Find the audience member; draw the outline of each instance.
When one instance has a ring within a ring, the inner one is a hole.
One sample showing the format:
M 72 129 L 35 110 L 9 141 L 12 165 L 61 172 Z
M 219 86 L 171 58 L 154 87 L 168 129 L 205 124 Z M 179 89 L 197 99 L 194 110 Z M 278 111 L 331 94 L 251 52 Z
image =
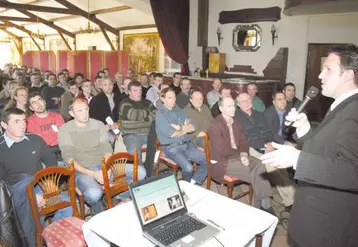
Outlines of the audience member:
M 177 95 L 176 99 L 176 103 L 179 108 L 184 109 L 189 102 L 189 93 L 191 89 L 191 82 L 189 78 L 185 77 L 180 81 L 181 92 Z
M 42 97 L 46 100 L 47 109 L 50 111 L 59 112 L 59 106 L 61 97 L 65 92 L 65 90 L 61 87 L 57 86 L 57 82 L 56 75 L 54 74 L 49 74 L 47 78 L 48 82 L 48 87 L 43 88 L 42 92 L 41 93 Z
M 41 92 L 45 86 L 46 87 L 47 85 L 41 82 L 41 78 L 40 74 L 36 73 L 32 73 L 30 76 L 30 79 L 31 85 L 29 89 L 29 93 L 31 93 L 35 91 L 41 93 Z
M 292 141 L 292 132 L 289 127 L 284 124 L 286 117 L 289 111 L 286 100 L 285 95 L 282 91 L 274 91 L 273 95 L 272 93 L 273 104 L 265 110 L 264 115 L 265 120 L 269 127 L 273 132 L 273 141 L 280 144 L 284 144 L 287 141 Z
M 104 71 L 101 70 L 97 72 L 97 76 L 101 78 L 102 79 L 104 79 L 105 75 Z
M 257 159 L 249 156 L 249 148 L 247 140 L 244 134 L 242 124 L 238 120 L 234 118 L 236 107 L 233 99 L 229 97 L 223 97 L 219 102 L 220 111 L 223 113 L 214 119 L 208 131 L 210 139 L 211 155 L 211 159 L 216 161 L 212 167 L 212 176 L 218 181 L 222 181 L 225 174 L 231 175 L 236 177 L 251 184 L 254 191 L 254 206 L 274 214 L 271 204 L 272 189 L 268 180 L 263 177 L 266 172 L 265 166 Z
M 155 126 L 158 139 L 161 145 L 165 147 L 164 152 L 166 157 L 174 161 L 182 169 L 182 173 L 185 180 L 192 183 L 201 184 L 206 180 L 208 169 L 206 162 L 205 153 L 196 148 L 189 134 L 195 131 L 195 128 L 191 121 L 183 110 L 176 106 L 176 98 L 175 91 L 171 88 L 162 89 L 161 96 L 161 100 L 163 104 L 158 105 L 158 110 L 156 114 Z M 197 171 L 193 175 L 193 166 L 192 162 L 196 163 L 198 167 Z
M 122 94 L 123 90 L 123 86 L 124 74 L 121 72 L 117 72 L 114 77 L 114 81 L 115 81 L 113 89 L 113 93 L 119 95 L 117 94 Z
M 25 133 L 26 127 L 26 117 L 24 112 L 17 108 L 11 108 L 2 112 L 1 122 L 1 126 L 5 129 L 5 133 L 0 138 L 0 180 L 4 180 L 9 186 L 14 206 L 17 213 L 20 219 L 21 225 L 27 241 L 27 246 L 32 247 L 36 247 L 36 229 L 29 202 L 26 190 L 27 186 L 34 178 L 35 173 L 43 169 L 43 167 L 56 166 L 56 160 L 55 156 L 48 147 L 41 137 L 35 134 Z M 72 207 L 66 207 L 66 208 L 56 211 L 51 221 L 56 221 L 66 217 L 72 216 Z M 38 206 L 46 205 L 44 200 L 42 191 L 39 186 L 35 186 L 34 191 Z M 67 196 L 61 194 L 61 199 L 66 200 L 70 200 Z M 41 217 L 42 224 L 45 225 L 44 217 Z
M 147 74 L 141 74 L 140 78 L 140 82 L 142 86 L 142 98 L 146 98 L 147 93 L 148 91 L 151 87 L 151 85 L 149 85 L 149 79 Z
M 85 99 L 86 99 L 87 103 L 90 104 L 90 103 L 93 98 L 92 91 L 92 87 L 93 85 L 91 81 L 87 79 L 83 81 L 81 89 L 82 89 L 82 93 L 77 97 L 81 97 Z
M 78 87 L 81 88 L 82 84 L 84 80 L 84 75 L 81 73 L 77 73 L 74 75 L 74 79 Z
M 69 91 L 64 93 L 61 97 L 61 105 L 60 112 L 61 114 L 65 120 L 65 121 L 69 121 L 72 118 L 69 113 L 69 107 L 74 98 L 78 97 L 80 95 L 80 91 L 75 81 L 71 81 L 68 83 L 69 87 Z
M 184 109 L 187 115 L 192 122 L 195 128 L 194 132 L 190 134 L 196 146 L 204 148 L 205 147 L 204 143 L 204 139 L 205 133 L 208 129 L 213 119 L 210 110 L 207 105 L 203 104 L 204 99 L 202 91 L 194 88 L 190 91 L 189 95 L 190 97 L 190 101 L 188 105 Z
M 163 83 L 163 76 L 161 73 L 157 73 L 155 74 L 154 75 L 154 79 L 153 83 L 154 83 L 150 89 L 148 91 L 146 95 L 146 99 L 150 101 L 155 105 L 156 101 L 158 100 L 160 96 L 159 97 L 160 92 L 159 89 L 159 85 Z
M 134 155 L 134 149 L 137 148 L 139 152 L 138 153 L 138 157 L 141 157 L 141 147 L 147 144 L 147 137 L 151 127 L 152 122 L 155 117 L 156 108 L 150 101 L 146 99 L 142 99 L 142 90 L 140 82 L 134 80 L 129 83 L 128 87 L 129 93 L 129 97 L 122 100 L 119 106 L 119 119 L 121 122 L 122 134 L 124 143 L 128 152 Z M 141 163 L 141 159 L 139 159 L 139 163 Z
M 177 72 L 173 74 L 173 81 L 171 85 L 169 86 L 172 88 L 173 88 L 177 96 L 181 91 L 180 82 L 181 78 L 181 74 L 178 72 Z
M 222 86 L 219 91 L 219 97 L 220 99 L 228 97 L 228 98 L 232 98 L 231 89 L 225 86 Z M 215 118 L 221 114 L 220 108 L 219 105 L 219 101 L 218 101 L 212 106 L 211 111 L 213 118 Z
M 212 109 L 212 108 L 216 102 L 217 103 L 220 99 L 220 91 L 219 93 L 221 86 L 222 88 L 222 83 L 221 79 L 217 78 L 214 78 L 212 84 L 213 90 L 207 93 L 207 101 L 210 109 Z
M 92 87 L 92 95 L 95 96 L 102 92 L 102 78 L 98 76 L 96 76 L 95 79 L 94 83 Z
M 25 113 L 27 117 L 31 115 L 32 113 L 29 109 L 27 99 L 28 101 L 28 90 L 26 87 L 22 86 L 18 86 L 13 90 L 12 94 L 12 98 L 11 99 L 4 108 L 4 110 L 12 108 L 16 108 L 20 109 L 25 112 Z
M 258 88 L 256 83 L 255 83 L 252 82 L 247 85 L 247 93 L 251 96 L 252 102 L 252 106 L 253 110 L 259 111 L 259 112 L 263 113 L 265 110 L 265 105 L 263 101 L 257 96 Z
M 135 71 L 134 70 L 130 68 L 130 69 L 127 70 L 126 78 L 127 77 L 128 77 L 132 80 L 136 79 L 135 75 Z
M 284 89 L 283 91 L 285 95 L 287 103 L 287 106 L 290 108 L 288 109 L 296 108 L 296 109 L 300 106 L 302 102 L 296 97 L 296 88 L 294 84 L 290 82 L 284 85 Z
M 60 72 L 60 74 L 59 72 L 57 76 L 58 80 L 58 86 L 63 88 L 64 89 L 66 90 L 64 91 L 68 91 L 68 82 L 66 76 L 63 72 Z
M 27 132 L 33 133 L 37 134 L 43 138 L 43 139 L 55 155 L 58 165 L 63 165 L 63 161 L 60 150 L 58 146 L 58 132 L 60 127 L 64 124 L 64 119 L 59 113 L 51 112 L 46 111 L 46 102 L 38 92 L 33 92 L 28 96 L 28 101 L 30 109 L 35 113 L 27 118 Z

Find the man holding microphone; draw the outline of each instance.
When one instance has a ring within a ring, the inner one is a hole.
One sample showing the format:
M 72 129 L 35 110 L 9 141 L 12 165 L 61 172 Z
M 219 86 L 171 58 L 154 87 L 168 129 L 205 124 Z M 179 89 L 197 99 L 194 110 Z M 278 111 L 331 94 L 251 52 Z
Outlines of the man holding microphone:
M 313 247 L 338 247 L 342 246 L 349 247 L 357 246 L 358 240 L 358 214 L 357 210 L 358 200 L 358 88 L 358 47 L 354 45 L 340 45 L 332 48 L 325 61 L 319 77 L 322 81 L 322 95 L 335 99 L 325 118 L 315 130 L 311 129 L 307 116 L 303 113 L 298 113 L 294 107 L 286 118 L 287 125 L 292 122 L 296 130 L 295 138 L 303 150 L 299 150 L 291 146 L 273 144 L 276 150 L 260 157 L 263 163 L 280 169 L 290 167 L 295 168 L 295 179 L 299 181 L 295 201 L 291 212 L 288 231 L 292 242 L 292 246 Z

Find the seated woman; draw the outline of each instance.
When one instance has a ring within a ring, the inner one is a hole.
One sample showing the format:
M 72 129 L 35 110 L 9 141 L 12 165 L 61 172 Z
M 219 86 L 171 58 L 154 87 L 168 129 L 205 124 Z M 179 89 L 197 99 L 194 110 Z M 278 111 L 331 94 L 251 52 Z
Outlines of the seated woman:
M 4 108 L 4 110 L 6 110 L 12 108 L 16 108 L 20 109 L 24 111 L 26 115 L 27 118 L 29 116 L 33 113 L 29 110 L 28 103 L 28 90 L 26 87 L 22 86 L 18 86 L 13 90 L 11 99 Z
M 166 88 L 161 91 L 161 100 L 164 104 L 157 104 L 158 110 L 156 114 L 156 130 L 158 139 L 162 146 L 166 146 L 164 152 L 167 158 L 172 160 L 181 167 L 183 176 L 186 181 L 193 183 L 202 184 L 206 179 L 208 171 L 205 157 L 205 153 L 197 149 L 191 139 L 189 133 L 193 132 L 195 129 L 192 123 L 187 117 L 186 113 L 176 105 L 176 98 L 175 91 L 171 88 Z M 196 163 L 199 167 L 193 176 L 193 166 L 192 162 Z

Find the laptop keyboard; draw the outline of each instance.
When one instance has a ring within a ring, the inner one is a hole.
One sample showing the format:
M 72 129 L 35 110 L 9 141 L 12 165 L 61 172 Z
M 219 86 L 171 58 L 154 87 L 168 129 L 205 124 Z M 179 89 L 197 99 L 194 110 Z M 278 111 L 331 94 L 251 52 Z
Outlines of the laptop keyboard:
M 205 227 L 207 225 L 187 215 L 183 215 L 178 219 L 174 221 L 170 224 L 165 226 L 165 228 L 154 230 L 152 236 L 157 240 L 166 246 L 180 239 L 193 232 L 201 229 Z

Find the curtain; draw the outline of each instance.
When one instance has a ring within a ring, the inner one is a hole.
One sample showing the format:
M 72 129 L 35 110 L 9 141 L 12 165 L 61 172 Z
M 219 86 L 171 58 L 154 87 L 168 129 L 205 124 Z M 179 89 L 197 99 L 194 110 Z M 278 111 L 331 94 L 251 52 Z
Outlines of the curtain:
M 178 63 L 182 64 L 182 74 L 189 75 L 188 57 L 189 27 L 189 19 L 190 9 L 189 0 L 150 0 L 151 7 L 157 28 L 162 42 L 166 52 L 171 59 Z

